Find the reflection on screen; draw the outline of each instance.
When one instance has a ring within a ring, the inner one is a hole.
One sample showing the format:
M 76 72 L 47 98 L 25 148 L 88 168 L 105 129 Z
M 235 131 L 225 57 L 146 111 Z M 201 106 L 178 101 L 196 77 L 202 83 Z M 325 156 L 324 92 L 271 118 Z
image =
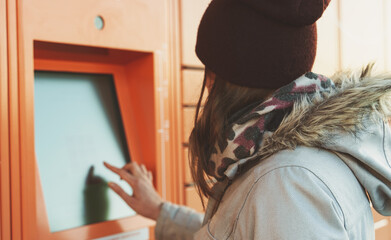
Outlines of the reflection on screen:
M 107 181 L 113 181 L 119 182 L 118 176 L 103 167 L 103 160 L 117 166 L 122 166 L 131 160 L 128 150 L 112 76 L 108 75 L 80 74 L 36 71 L 35 76 L 35 149 L 51 233 L 81 226 L 88 224 L 131 216 L 135 214 L 116 194 L 107 187 Z M 121 181 L 120 185 L 131 194 L 131 188 Z

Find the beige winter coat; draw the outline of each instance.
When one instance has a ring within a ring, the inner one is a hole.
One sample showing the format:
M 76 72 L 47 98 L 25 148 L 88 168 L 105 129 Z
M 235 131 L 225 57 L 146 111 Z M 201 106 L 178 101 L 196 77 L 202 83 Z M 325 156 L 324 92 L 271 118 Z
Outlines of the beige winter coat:
M 390 100 L 391 78 L 383 76 L 371 76 L 366 72 L 363 76 L 351 74 L 342 74 L 335 78 L 337 86 L 336 91 L 326 95 L 320 95 L 311 102 L 305 99 L 296 105 L 291 113 L 281 124 L 277 131 L 270 137 L 265 145 L 267 149 L 262 148 L 267 157 L 228 185 L 228 181 L 216 184 L 214 191 L 216 200 L 222 195 L 222 201 L 217 205 L 214 199 L 209 200 L 205 216 L 185 207 L 168 203 L 164 204 L 156 226 L 156 239 L 277 239 L 356 239 L 369 240 L 374 239 L 374 227 L 368 194 L 375 209 L 383 215 L 391 215 L 391 133 L 387 120 L 390 115 Z

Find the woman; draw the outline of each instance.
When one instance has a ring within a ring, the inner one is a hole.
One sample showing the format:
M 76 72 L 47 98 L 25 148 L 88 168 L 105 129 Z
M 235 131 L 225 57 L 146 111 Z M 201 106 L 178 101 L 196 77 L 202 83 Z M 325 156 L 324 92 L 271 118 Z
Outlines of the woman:
M 199 117 L 201 94 L 197 109 L 196 122 L 189 141 L 192 174 L 199 193 L 209 198 L 205 216 L 187 208 L 162 201 L 153 188 L 150 173 L 143 167 L 132 162 L 121 169 L 105 164 L 108 168 L 117 173 L 133 187 L 133 196 L 128 195 L 114 183 L 109 184 L 137 213 L 158 221 L 155 230 L 156 239 L 367 239 L 374 239 L 374 227 L 368 196 L 374 208 L 383 215 L 391 215 L 391 132 L 387 122 L 391 115 L 391 77 L 371 75 L 371 66 L 365 68 L 361 74 L 340 74 L 331 79 L 311 72 L 316 50 L 316 31 L 315 22 L 327 7 L 328 1 L 320 0 L 293 1 L 213 0 L 203 16 L 198 32 L 196 53 L 207 68 L 202 93 L 206 86 L 210 94 Z

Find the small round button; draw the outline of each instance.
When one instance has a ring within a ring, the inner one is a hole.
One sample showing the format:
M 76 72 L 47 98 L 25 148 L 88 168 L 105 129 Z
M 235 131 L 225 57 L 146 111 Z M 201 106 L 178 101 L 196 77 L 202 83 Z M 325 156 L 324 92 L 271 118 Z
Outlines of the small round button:
M 104 27 L 104 19 L 100 16 L 96 16 L 94 21 L 95 25 L 95 26 L 98 30 L 102 30 Z

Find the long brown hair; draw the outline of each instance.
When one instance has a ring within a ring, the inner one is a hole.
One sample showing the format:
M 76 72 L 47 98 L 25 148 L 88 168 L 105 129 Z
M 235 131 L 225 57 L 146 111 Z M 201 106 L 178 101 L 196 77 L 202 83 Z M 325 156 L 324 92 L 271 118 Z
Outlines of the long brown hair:
M 195 124 L 189 139 L 189 157 L 191 172 L 195 185 L 204 205 L 203 196 L 207 198 L 212 197 L 211 186 L 213 182 L 213 173 L 210 166 L 209 160 L 214 147 L 217 141 L 223 140 L 226 136 L 225 130 L 229 123 L 229 119 L 236 113 L 251 104 L 264 101 L 271 94 L 273 90 L 267 89 L 258 89 L 238 86 L 223 80 L 218 76 L 216 76 L 211 89 L 201 112 L 202 100 L 206 85 L 207 78 L 212 75 L 209 70 L 205 70 L 205 75 L 200 97 L 198 101 L 195 117 Z

